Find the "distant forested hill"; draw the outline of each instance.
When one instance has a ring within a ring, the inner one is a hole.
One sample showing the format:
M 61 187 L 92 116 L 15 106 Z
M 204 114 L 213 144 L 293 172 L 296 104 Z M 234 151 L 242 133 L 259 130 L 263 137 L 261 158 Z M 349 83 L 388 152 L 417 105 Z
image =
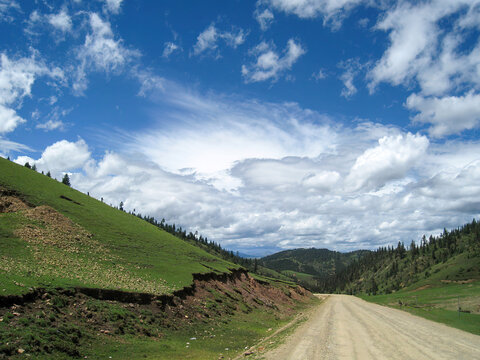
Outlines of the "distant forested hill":
M 343 253 L 326 249 L 321 249 L 312 248 L 308 249 L 297 249 L 284 251 L 267 256 L 259 260 L 259 264 L 288 276 L 311 289 L 316 290 L 318 282 L 339 273 L 354 261 L 358 260 L 371 251 L 365 250 L 361 250 L 347 253 Z
M 377 294 L 394 292 L 414 284 L 430 286 L 437 283 L 462 282 L 480 280 L 480 223 L 474 220 L 472 222 L 454 230 L 450 231 L 445 230 L 440 236 L 427 238 L 424 236 L 419 245 L 412 241 L 408 249 L 400 241 L 396 247 L 381 247 L 376 251 L 367 253 L 362 257 L 354 261 L 336 273 L 318 281 L 319 290 L 329 292 L 341 292 L 353 294 L 366 293 Z

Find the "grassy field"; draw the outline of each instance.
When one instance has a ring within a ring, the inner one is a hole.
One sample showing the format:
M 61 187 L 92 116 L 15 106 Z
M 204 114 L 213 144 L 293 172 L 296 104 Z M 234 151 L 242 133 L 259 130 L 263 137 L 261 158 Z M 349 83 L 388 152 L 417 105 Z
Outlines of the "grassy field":
M 0 158 L 0 188 L 17 191 L 30 206 L 48 206 L 63 214 L 63 218 L 45 209 L 44 214 L 32 213 L 28 210 L 0 214 L 0 295 L 25 293 L 32 287 L 60 287 L 77 286 L 111 288 L 158 294 L 170 293 L 191 284 L 193 273 L 226 272 L 238 266 L 215 257 L 202 250 L 179 239 L 132 215 L 120 211 L 48 177 Z M 34 241 L 25 241 L 20 234 L 30 234 Z M 52 236 L 58 238 L 56 243 L 51 240 Z M 53 218 L 53 223 L 44 220 Z M 72 225 L 64 219 L 71 219 Z

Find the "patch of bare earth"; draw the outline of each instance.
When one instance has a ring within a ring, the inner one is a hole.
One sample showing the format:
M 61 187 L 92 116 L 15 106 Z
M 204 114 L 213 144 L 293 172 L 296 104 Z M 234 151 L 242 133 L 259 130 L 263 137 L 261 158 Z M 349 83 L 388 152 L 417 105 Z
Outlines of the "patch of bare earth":
M 16 212 L 22 210 L 28 209 L 30 207 L 26 203 L 17 196 L 15 196 L 13 192 L 0 188 L 0 213 L 7 213 Z
M 15 231 L 15 235 L 31 243 L 53 246 L 57 247 L 69 252 L 78 253 L 81 248 L 96 246 L 101 246 L 98 242 L 93 240 L 93 235 L 80 226 L 74 223 L 68 218 L 58 212 L 54 209 L 48 206 L 39 206 L 37 207 L 28 209 L 23 211 L 23 215 L 27 218 L 35 221 L 38 225 L 29 224 Z

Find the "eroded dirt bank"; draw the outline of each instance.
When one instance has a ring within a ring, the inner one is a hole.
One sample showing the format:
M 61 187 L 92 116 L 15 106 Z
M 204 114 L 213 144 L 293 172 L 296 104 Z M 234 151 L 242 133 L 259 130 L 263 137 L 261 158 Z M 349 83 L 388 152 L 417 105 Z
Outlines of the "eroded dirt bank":
M 236 270 L 229 274 L 197 274 L 192 285 L 170 295 L 158 296 L 110 290 L 79 288 L 48 291 L 37 289 L 22 297 L 0 297 L 0 321 L 10 329 L 11 333 L 3 332 L 8 341 L 0 346 L 0 359 L 21 356 L 20 350 L 33 355 L 38 354 L 63 353 L 68 357 L 77 357 L 82 355 L 82 349 L 97 337 L 116 337 L 120 340 L 123 335 L 142 336 L 155 339 L 162 339 L 164 333 L 196 326 L 199 323 L 211 323 L 217 325 L 239 312 L 249 313 L 257 309 L 274 313 L 277 318 L 287 317 L 295 312 L 295 304 L 309 301 L 313 295 L 302 288 L 284 285 L 279 287 L 257 281 L 242 270 Z M 37 334 L 32 336 L 28 335 L 35 327 Z

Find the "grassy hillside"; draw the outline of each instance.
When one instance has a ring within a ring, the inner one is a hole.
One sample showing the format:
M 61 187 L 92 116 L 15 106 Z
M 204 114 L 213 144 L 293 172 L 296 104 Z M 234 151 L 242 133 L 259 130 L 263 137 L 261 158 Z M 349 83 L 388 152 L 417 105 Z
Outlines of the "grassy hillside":
M 158 294 L 170 293 L 192 284 L 192 273 L 225 272 L 238 266 L 218 258 L 161 230 L 134 216 L 115 209 L 48 177 L 4 159 L 0 157 L 0 187 L 4 202 L 13 202 L 19 211 L 0 212 L 0 295 L 25 293 L 31 287 L 61 287 L 76 286 L 110 288 Z
M 310 249 L 297 249 L 282 251 L 262 258 L 259 263 L 280 273 L 313 290 L 317 290 L 317 279 L 322 279 L 337 274 L 351 263 L 370 252 L 366 250 L 355 251 L 348 253 L 342 253 L 325 249 L 318 249 L 312 248 Z
M 207 359 L 236 356 L 265 336 L 268 332 L 289 320 L 296 310 L 313 301 L 308 293 L 293 284 L 256 275 L 250 277 L 237 265 L 204 250 L 212 250 L 204 243 L 202 247 L 194 241 L 185 241 L 138 217 L 113 208 L 42 174 L 0 158 L 0 359 L 7 358 L 63 359 L 67 358 L 116 359 L 146 358 L 151 359 Z

